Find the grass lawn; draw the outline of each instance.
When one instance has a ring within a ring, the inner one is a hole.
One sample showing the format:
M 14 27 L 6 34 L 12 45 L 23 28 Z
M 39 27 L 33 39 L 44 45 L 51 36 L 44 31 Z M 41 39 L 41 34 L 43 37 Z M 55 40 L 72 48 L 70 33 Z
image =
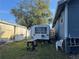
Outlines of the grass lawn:
M 68 59 L 66 55 L 64 53 L 56 52 L 55 47 L 53 44 L 50 44 L 46 45 L 46 44 L 41 46 L 40 44 L 35 51 L 27 51 L 26 46 L 25 40 L 23 41 L 15 42 L 3 45 L 0 46 L 0 59 Z

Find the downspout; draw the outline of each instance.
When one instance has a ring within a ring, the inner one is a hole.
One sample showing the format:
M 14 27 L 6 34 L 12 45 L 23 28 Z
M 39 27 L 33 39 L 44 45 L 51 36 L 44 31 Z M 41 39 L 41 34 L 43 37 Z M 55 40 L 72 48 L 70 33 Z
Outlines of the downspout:
M 65 8 L 65 27 L 64 25 L 65 29 L 65 52 L 67 52 L 67 44 L 68 32 L 68 3 L 66 3 Z

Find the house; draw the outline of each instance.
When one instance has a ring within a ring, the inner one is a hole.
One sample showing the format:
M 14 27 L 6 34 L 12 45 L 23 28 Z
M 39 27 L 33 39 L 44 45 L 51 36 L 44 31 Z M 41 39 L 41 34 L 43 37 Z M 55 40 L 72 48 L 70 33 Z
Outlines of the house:
M 57 36 L 57 40 L 59 40 L 63 39 L 65 41 L 64 44 L 64 51 L 67 53 L 79 53 L 79 0 L 60 0 L 58 3 L 58 4 L 55 16 L 53 23 L 53 26 L 56 30 Z

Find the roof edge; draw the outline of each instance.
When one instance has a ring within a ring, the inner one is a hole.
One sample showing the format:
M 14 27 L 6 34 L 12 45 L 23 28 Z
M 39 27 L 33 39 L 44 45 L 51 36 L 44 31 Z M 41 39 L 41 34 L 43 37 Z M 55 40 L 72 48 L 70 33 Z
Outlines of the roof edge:
M 70 0 L 64 0 L 66 1 L 62 1 L 58 2 L 58 4 L 55 15 L 53 22 L 53 26 L 51 27 L 54 27 L 58 19 L 59 18 L 62 11 L 65 6 L 65 4 L 70 2 Z

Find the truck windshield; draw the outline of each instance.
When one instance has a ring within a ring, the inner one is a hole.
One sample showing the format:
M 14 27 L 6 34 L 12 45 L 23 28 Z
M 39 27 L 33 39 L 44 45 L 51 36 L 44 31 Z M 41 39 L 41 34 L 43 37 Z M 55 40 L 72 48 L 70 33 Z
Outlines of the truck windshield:
M 35 34 L 46 34 L 47 32 L 47 27 L 35 27 Z

